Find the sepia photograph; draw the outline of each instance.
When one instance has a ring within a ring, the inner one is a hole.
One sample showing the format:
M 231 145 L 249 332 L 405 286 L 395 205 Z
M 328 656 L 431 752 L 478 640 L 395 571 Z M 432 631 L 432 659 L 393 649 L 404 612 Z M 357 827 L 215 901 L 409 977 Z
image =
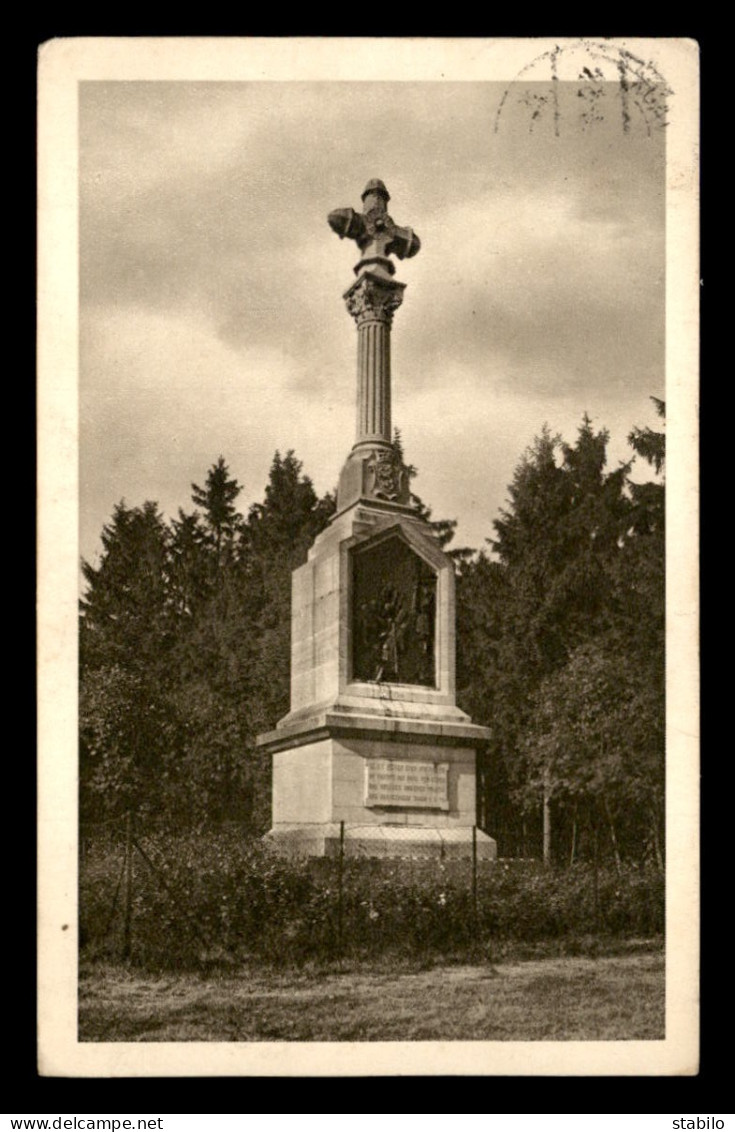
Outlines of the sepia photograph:
M 697 44 L 687 39 L 68 39 L 42 45 L 39 66 L 39 1068 L 44 1075 L 693 1075 L 698 1067 L 698 62 Z

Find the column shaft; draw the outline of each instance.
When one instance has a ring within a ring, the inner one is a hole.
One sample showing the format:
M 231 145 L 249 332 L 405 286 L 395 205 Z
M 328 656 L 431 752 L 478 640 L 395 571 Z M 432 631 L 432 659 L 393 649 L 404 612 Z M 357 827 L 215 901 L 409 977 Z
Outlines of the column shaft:
M 390 331 L 390 323 L 386 320 L 370 319 L 361 323 L 358 328 L 358 383 L 356 444 L 371 441 L 381 441 L 390 444 L 392 439 L 391 414 Z

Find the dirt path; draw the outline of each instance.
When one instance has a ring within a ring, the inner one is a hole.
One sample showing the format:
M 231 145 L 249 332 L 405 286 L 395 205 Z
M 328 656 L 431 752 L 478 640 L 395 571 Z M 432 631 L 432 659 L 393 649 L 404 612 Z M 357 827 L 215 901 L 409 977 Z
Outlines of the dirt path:
M 661 952 L 622 957 L 549 959 L 484 966 L 446 966 L 415 972 L 354 970 L 340 973 L 279 974 L 247 971 L 239 975 L 200 977 L 193 975 L 148 976 L 116 967 L 91 967 L 80 976 L 79 1038 L 83 1041 L 249 1041 L 566 1040 L 661 1039 L 664 1035 L 664 959 Z

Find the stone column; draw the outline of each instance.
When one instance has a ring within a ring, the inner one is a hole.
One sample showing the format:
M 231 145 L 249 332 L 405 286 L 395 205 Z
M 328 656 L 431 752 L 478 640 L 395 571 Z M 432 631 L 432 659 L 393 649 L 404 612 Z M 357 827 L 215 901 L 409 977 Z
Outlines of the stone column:
M 390 336 L 393 313 L 401 304 L 405 285 L 393 279 L 395 268 L 389 257 L 410 258 L 420 250 L 420 241 L 412 229 L 397 226 L 386 210 L 390 196 L 383 182 L 372 178 L 362 194 L 364 212 L 358 215 L 352 208 L 338 209 L 329 214 L 328 224 L 339 237 L 355 240 L 362 255 L 355 268 L 356 280 L 344 295 L 348 311 L 356 321 L 358 332 L 358 366 L 356 440 L 340 475 L 338 491 L 338 513 L 362 499 L 379 501 L 405 507 L 411 506 L 408 474 L 392 442 Z
M 356 439 L 341 473 L 338 491 L 338 507 L 340 511 L 360 499 L 376 499 L 406 506 L 410 503 L 408 475 L 392 443 L 390 338 L 393 313 L 401 305 L 405 285 L 394 280 L 381 264 L 358 265 L 358 278 L 345 294 L 347 309 L 355 320 L 358 333 Z
M 367 318 L 359 324 L 358 341 L 358 392 L 356 444 L 372 441 L 390 442 L 392 433 L 391 424 L 390 385 L 390 328 L 388 322 L 377 319 Z
M 405 285 L 390 279 L 382 279 L 375 273 L 362 275 L 345 295 L 347 309 L 356 321 L 358 333 L 356 440 L 353 451 L 364 447 L 392 446 L 390 337 L 393 313 L 401 304 Z

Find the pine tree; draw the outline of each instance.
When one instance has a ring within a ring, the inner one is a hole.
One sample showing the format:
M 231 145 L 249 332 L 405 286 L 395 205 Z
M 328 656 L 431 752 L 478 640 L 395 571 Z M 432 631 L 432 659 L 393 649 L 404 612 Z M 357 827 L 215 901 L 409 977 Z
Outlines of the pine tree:
M 82 805 L 87 816 L 130 808 L 167 813 L 170 821 L 197 822 L 238 818 L 260 833 L 268 826 L 270 807 L 269 768 L 255 747 L 256 734 L 271 727 L 288 708 L 291 567 L 302 561 L 311 542 L 335 510 L 332 496 L 319 500 L 292 451 L 283 458 L 276 453 L 263 503 L 252 507 L 246 524 L 235 507 L 240 488 L 221 456 L 210 470 L 204 488 L 192 484 L 194 504 L 203 510 L 188 514 L 180 510 L 168 529 L 153 503 L 130 509 L 121 502 L 103 533 L 103 556 L 98 568 L 82 563 L 87 589 L 81 604 L 80 691 Z
M 635 452 L 653 468 L 658 480 L 640 484 L 631 482 L 632 518 L 624 543 L 616 579 L 616 591 L 623 646 L 629 663 L 637 672 L 635 753 L 640 769 L 641 796 L 645 805 L 648 855 L 663 867 L 665 826 L 665 686 L 666 682 L 665 531 L 665 433 L 646 428 L 633 430 L 628 439 Z M 665 402 L 651 397 L 661 420 L 665 420 Z
M 80 602 L 81 626 L 81 646 L 86 659 L 93 663 L 95 659 L 120 662 L 124 667 L 140 667 L 158 656 L 169 640 L 170 624 L 167 596 L 167 583 L 170 569 L 168 531 L 155 503 L 147 502 L 140 508 L 128 509 L 123 501 L 114 508 L 112 521 L 103 528 L 101 537 L 103 552 L 98 568 L 82 560 L 82 571 L 87 588 Z
M 319 501 L 310 478 L 304 475 L 302 463 L 296 457 L 292 449 L 283 458 L 276 450 L 271 466 L 263 503 L 251 506 L 243 536 L 245 544 L 254 554 L 281 565 L 284 557 L 290 570 L 304 562 L 308 550 L 315 537 L 325 526 L 335 509 L 335 499 L 329 494 Z
M 171 592 L 176 612 L 182 619 L 191 618 L 204 601 L 210 599 L 215 580 L 212 568 L 210 539 L 197 511 L 187 515 L 180 507 L 177 518 L 171 521 L 170 557 L 171 561 Z
M 196 507 L 201 508 L 204 522 L 217 554 L 219 561 L 223 545 L 232 541 L 241 528 L 243 516 L 235 509 L 234 502 L 242 490 L 237 480 L 231 478 L 228 467 L 221 455 L 216 464 L 210 468 L 204 488 L 192 483 L 192 499 Z
M 256 702 L 258 706 L 260 730 L 268 730 L 289 708 L 291 573 L 303 563 L 316 535 L 324 529 L 335 509 L 335 500 L 330 494 L 319 500 L 309 478 L 303 474 L 302 464 L 291 450 L 284 457 L 275 452 L 263 503 L 251 506 L 243 536 L 243 555 L 248 561 L 251 582 L 258 606 L 256 628 L 258 654 Z
M 140 508 L 130 509 L 121 501 L 102 533 L 103 552 L 99 566 L 81 563 L 87 589 L 80 603 L 80 780 L 82 812 L 91 817 L 137 805 L 146 799 L 154 808 L 158 803 L 157 783 L 174 741 L 176 726 L 166 697 L 172 671 L 169 664 L 174 638 L 174 617 L 167 589 L 170 575 L 169 536 L 155 503 L 147 502 Z
M 180 724 L 181 738 L 179 755 L 167 778 L 168 806 L 187 821 L 215 821 L 227 818 L 248 819 L 253 809 L 247 758 L 252 728 L 251 673 L 254 657 L 252 612 L 245 565 L 240 559 L 239 549 L 244 520 L 234 505 L 241 489 L 221 455 L 208 473 L 205 489 L 192 483 L 192 501 L 204 512 L 187 515 L 182 510 L 173 522 L 172 555 L 178 607 L 184 614 L 179 620 L 174 658 L 176 681 L 170 697 Z
M 654 483 L 636 485 L 629 480 L 632 461 L 606 472 L 607 432 L 595 432 L 586 416 L 573 446 L 544 431 L 515 472 L 509 505 L 496 523 L 495 548 L 503 576 L 492 583 L 496 618 L 485 618 L 485 668 L 481 665 L 482 642 L 475 643 L 477 679 L 470 674 L 468 691 L 487 713 L 479 719 L 493 725 L 494 743 L 484 762 L 493 779 L 487 794 L 509 842 L 502 851 L 527 852 L 529 832 L 539 848 L 543 836 L 545 852 L 559 860 L 605 851 L 619 866 L 626 857 L 651 860 L 663 866 L 664 692 L 663 485 Z M 649 430 L 633 430 L 630 439 L 636 451 L 660 470 L 663 466 L 663 438 Z M 500 805 L 493 798 L 493 787 L 508 796 Z M 519 829 L 507 820 L 515 805 Z
M 558 848 L 567 836 L 569 823 L 549 759 L 543 760 L 536 737 L 543 729 L 539 714 L 542 692 L 584 647 L 608 633 L 614 620 L 615 564 L 621 553 L 621 543 L 630 520 L 630 503 L 626 490 L 627 464 L 607 473 L 605 469 L 608 436 L 604 430 L 596 433 L 585 415 L 573 446 L 544 430 L 518 466 L 509 489 L 509 504 L 495 523 L 496 537 L 492 542 L 502 574 L 494 583 L 495 617 L 487 648 L 490 661 L 463 691 L 485 705 L 486 716 L 478 721 L 492 723 L 495 739 L 485 762 L 509 793 L 503 811 L 506 817 L 515 809 L 517 816 L 515 829 L 506 821 L 509 844 L 502 851 L 528 853 L 529 839 L 541 838 L 542 814 L 546 852 L 551 853 L 552 816 Z
M 412 489 L 410 495 L 411 503 L 419 515 L 428 523 L 441 547 L 445 550 L 453 539 L 457 526 L 457 520 L 433 520 L 431 509 Z M 418 469 L 412 464 L 406 464 L 401 432 L 397 427 L 394 431 L 393 446 L 401 462 L 405 467 L 410 483 L 418 474 Z M 450 556 L 455 557 L 459 560 L 465 560 L 472 552 L 465 548 L 461 548 L 450 552 Z
M 634 427 L 629 435 L 628 440 L 633 449 L 652 466 L 657 474 L 662 472 L 665 462 L 665 434 L 648 427 L 644 428 Z M 660 418 L 665 420 L 665 402 L 655 397 L 650 397 Z

